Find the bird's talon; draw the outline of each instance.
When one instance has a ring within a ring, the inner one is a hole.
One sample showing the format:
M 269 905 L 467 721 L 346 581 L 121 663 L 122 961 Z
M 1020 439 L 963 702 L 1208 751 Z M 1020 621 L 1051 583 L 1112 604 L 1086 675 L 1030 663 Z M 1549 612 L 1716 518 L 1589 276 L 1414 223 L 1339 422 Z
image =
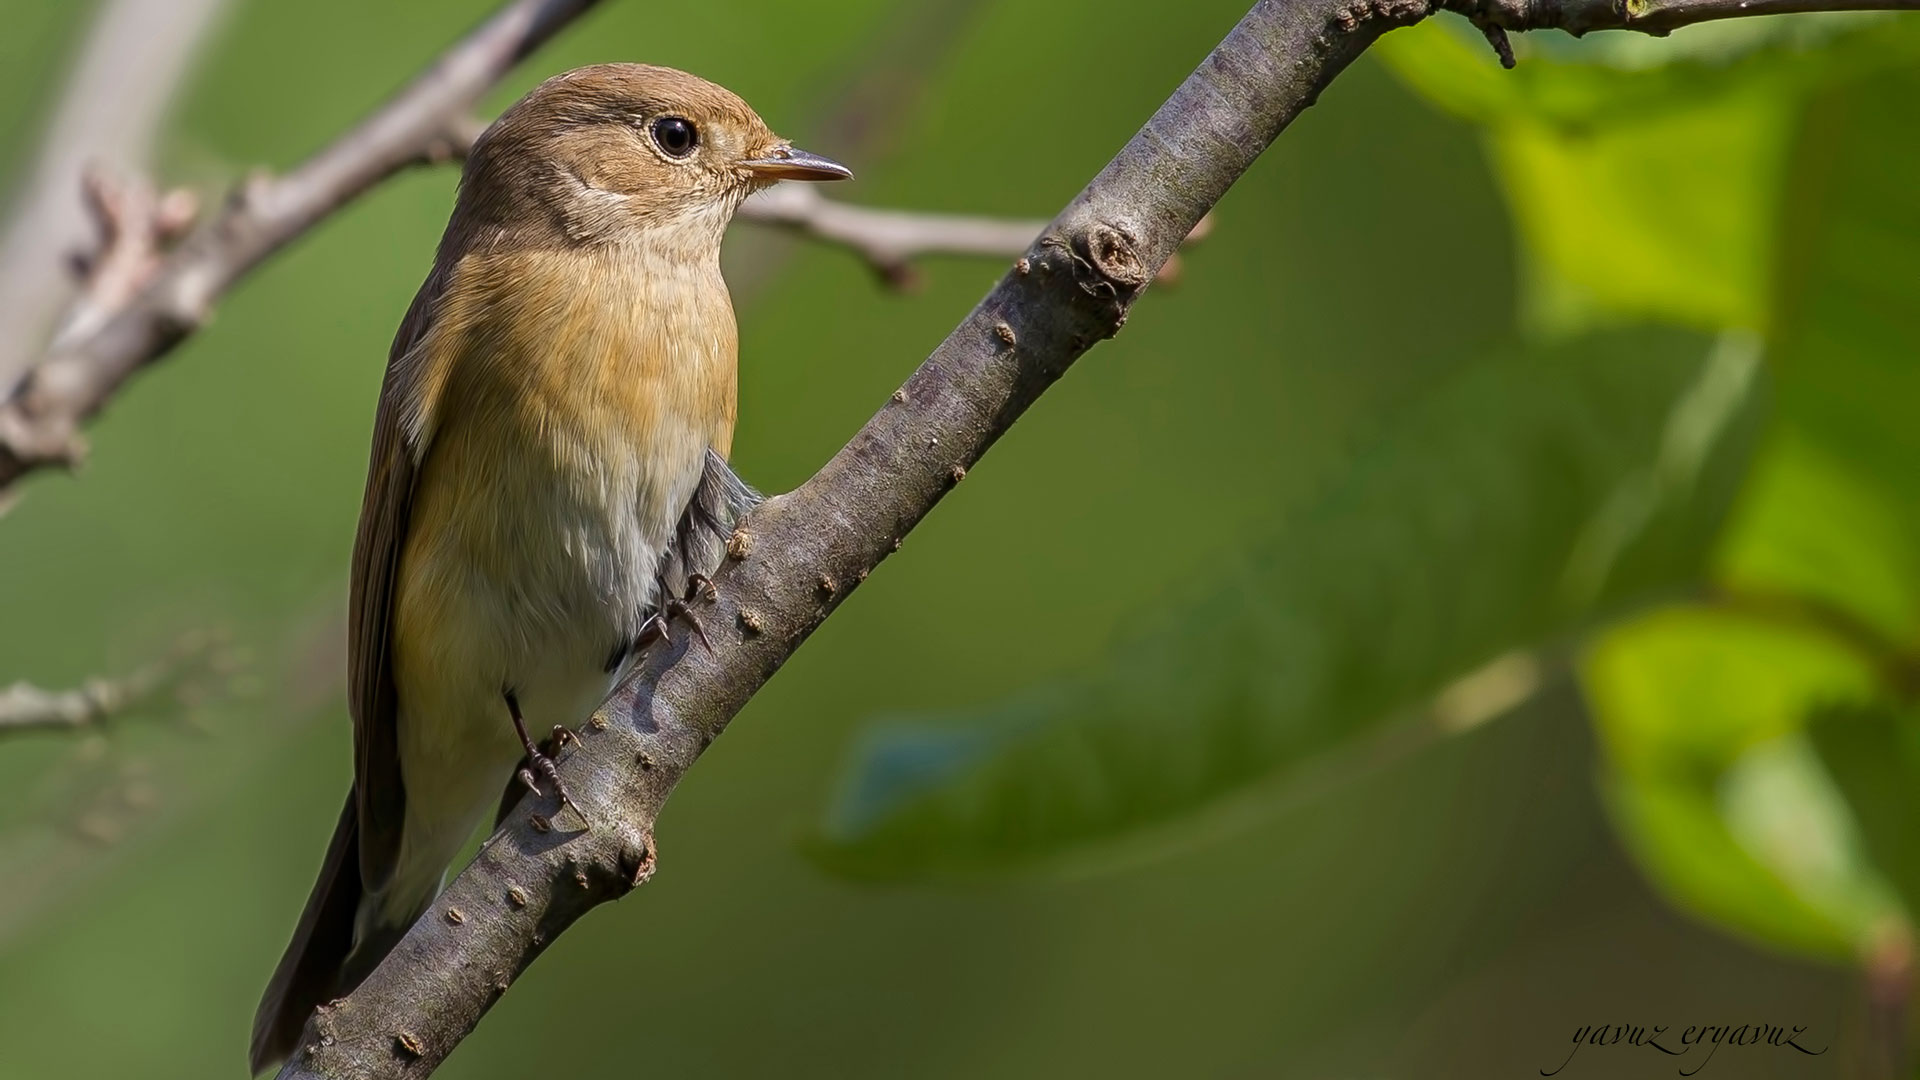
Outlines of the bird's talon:
M 554 791 L 561 806 L 572 808 L 578 812 L 578 807 L 561 781 L 557 766 L 551 758 L 541 757 L 539 765 L 540 771 L 553 785 Z
M 701 623 L 686 602 L 676 599 L 669 599 L 666 603 L 665 608 L 669 618 L 683 619 L 692 629 L 704 648 L 711 652 L 712 647 Z
M 707 575 L 696 572 L 689 576 L 687 588 L 682 601 L 689 602 L 702 595 L 707 603 L 713 603 L 717 601 L 718 592 L 716 584 Z
M 591 831 L 591 823 L 573 800 L 561 780 L 557 764 L 549 754 L 534 744 L 527 732 L 517 696 L 509 689 L 503 694 L 516 733 L 520 740 L 526 755 L 525 764 L 515 772 L 517 779 L 537 797 L 546 797 L 534 779 L 536 772 L 550 780 L 561 807 L 572 807 Z M 564 738 L 578 738 L 562 727 L 556 726 L 551 737 L 556 752 Z
M 667 622 L 660 612 L 656 611 L 645 619 L 634 641 L 632 652 L 639 652 L 656 643 L 672 644 Z

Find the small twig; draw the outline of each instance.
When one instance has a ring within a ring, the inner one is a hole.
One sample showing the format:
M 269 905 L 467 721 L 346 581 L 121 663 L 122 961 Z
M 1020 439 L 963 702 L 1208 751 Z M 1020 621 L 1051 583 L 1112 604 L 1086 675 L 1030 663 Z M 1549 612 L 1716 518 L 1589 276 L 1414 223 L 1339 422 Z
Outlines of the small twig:
M 785 184 L 757 193 L 740 208 L 739 219 L 784 228 L 819 241 L 843 247 L 865 260 L 887 285 L 898 288 L 913 284 L 913 259 L 929 256 L 947 255 L 1013 258 L 1026 250 L 1048 223 L 1039 219 L 1003 219 L 964 215 L 872 208 L 832 200 L 810 185 Z M 1203 218 L 1186 239 L 1190 244 L 1210 232 L 1211 218 Z
M 0 693 L 0 734 L 32 730 L 89 728 L 125 706 L 128 701 L 146 697 L 159 673 L 150 667 L 119 680 L 91 679 L 77 688 L 62 690 L 47 690 L 19 681 Z
M 119 678 L 94 677 L 73 688 L 51 691 L 21 680 L 0 691 L 0 736 L 37 731 L 86 729 L 100 726 L 108 719 L 146 705 L 183 683 L 191 674 L 205 666 L 219 667 L 230 662 L 216 648 L 216 639 L 198 633 L 185 639 L 166 659 L 150 662 Z
M 227 0 L 177 0 L 163 4 L 145 0 L 107 0 L 91 6 L 87 35 L 49 117 L 45 133 L 22 175 L 18 196 L 8 207 L 0 237 L 0 390 L 13 385 L 38 359 L 73 295 L 73 281 L 58 271 L 61 259 L 89 240 L 87 213 L 74 191 L 89 166 L 134 174 L 148 167 L 154 141 L 178 88 L 193 66 L 193 59 L 228 5 Z
M 95 333 L 108 318 L 131 302 L 160 269 L 165 251 L 185 234 L 199 214 L 199 198 L 190 190 L 179 188 L 160 195 L 151 183 L 140 177 L 118 178 L 96 164 L 82 174 L 82 199 L 98 233 L 95 247 L 73 252 L 73 267 L 83 289 L 55 332 L 51 347 L 57 349 Z
M 1505 30 L 1497 24 L 1476 20 L 1476 24 L 1494 51 L 1502 67 L 1509 70 L 1513 69 L 1518 65 L 1511 42 Z
M 739 219 L 775 226 L 844 247 L 864 259 L 887 284 L 898 287 L 911 283 L 911 262 L 915 257 L 938 254 L 1013 257 L 1026 250 L 1048 223 L 1039 219 L 1006 219 L 875 209 L 831 200 L 812 187 L 787 183 L 758 193 L 740 208 Z
M 1852 11 L 1920 11 L 1920 0 L 1441 0 L 1438 6 L 1465 15 L 1493 39 L 1493 30 L 1520 31 L 1556 29 L 1578 36 L 1595 30 L 1629 30 L 1662 37 L 1681 27 L 1711 21 L 1768 15 Z

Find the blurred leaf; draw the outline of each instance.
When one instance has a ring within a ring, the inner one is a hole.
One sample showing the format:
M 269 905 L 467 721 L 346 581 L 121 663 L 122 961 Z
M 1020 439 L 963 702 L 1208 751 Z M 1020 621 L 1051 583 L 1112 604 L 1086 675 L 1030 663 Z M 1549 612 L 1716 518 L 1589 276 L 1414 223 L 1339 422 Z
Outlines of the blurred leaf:
M 1913 102 L 1920 99 L 1920 75 L 1909 69 L 1864 80 L 1816 102 L 1805 115 L 1791 188 L 1780 269 L 1774 344 L 1785 418 L 1854 468 L 1885 485 L 1910 515 L 1920 498 L 1920 428 L 1910 415 L 1920 393 L 1920 205 L 1920 144 L 1913 139 Z
M 1190 610 L 1144 621 L 1168 625 L 1121 644 L 1104 670 L 1002 703 L 937 717 L 891 718 L 858 747 L 840 803 L 811 849 L 830 868 L 860 877 L 972 873 L 1054 856 L 1182 817 L 1375 728 L 1498 654 L 1556 637 L 1637 595 L 1688 580 L 1700 567 L 1744 465 L 1755 409 L 1753 350 L 1721 347 L 1703 364 L 1706 340 L 1671 331 L 1602 334 L 1568 346 L 1490 356 L 1399 417 L 1326 496 Z
M 1788 125 L 1788 105 L 1774 87 L 1764 86 L 1699 101 L 1692 109 L 1669 111 L 1638 125 L 1569 132 L 1533 124 L 1511 124 L 1491 134 L 1490 147 L 1530 260 L 1524 300 L 1529 321 L 1548 329 L 1582 325 L 1598 312 L 1616 316 L 1661 317 L 1705 328 L 1762 325 L 1777 184 Z
M 1670 41 L 1643 41 L 1635 35 L 1599 35 L 1577 41 L 1546 33 L 1519 40 L 1523 63 L 1513 72 L 1500 72 L 1477 35 L 1458 20 L 1435 20 L 1385 38 L 1377 50 L 1402 79 L 1440 107 L 1481 125 L 1531 263 L 1522 296 L 1530 325 L 1561 333 L 1602 322 L 1651 316 L 1704 328 L 1765 326 L 1779 204 L 1794 121 L 1810 92 L 1888 65 L 1910 64 L 1920 37 L 1902 22 L 1869 14 L 1827 19 L 1740 20 L 1685 29 Z
M 1920 318 L 1908 294 L 1920 280 L 1920 214 L 1910 198 L 1920 174 L 1905 107 L 1920 90 L 1920 79 L 1901 73 L 1873 75 L 1828 93 L 1807 107 L 1794 150 L 1774 287 L 1771 351 L 1780 384 L 1782 423 L 1761 457 L 1717 561 L 1715 578 L 1742 611 L 1671 611 L 1616 629 L 1592 650 L 1585 677 L 1608 754 L 1610 802 L 1628 845 L 1657 884 L 1677 902 L 1728 927 L 1772 943 L 1846 958 L 1868 951 L 1902 918 L 1889 878 L 1911 903 L 1919 870 L 1905 838 L 1913 820 L 1910 734 L 1874 709 L 1909 687 L 1890 677 L 1920 629 L 1920 565 L 1916 565 L 1914 502 L 1920 441 L 1905 413 L 1920 396 Z
M 1778 945 L 1837 957 L 1851 955 L 1895 913 L 1887 889 L 1860 854 L 1851 816 L 1804 740 L 1803 725 L 1816 711 L 1871 702 L 1881 693 L 1876 662 L 1817 627 L 1761 620 L 1743 612 L 1687 607 L 1658 611 L 1610 629 L 1589 648 L 1581 672 L 1609 767 L 1602 786 L 1627 846 L 1658 887 L 1676 903 L 1744 934 Z
M 1786 595 L 1831 605 L 1893 641 L 1920 638 L 1920 546 L 1889 491 L 1803 437 L 1787 431 L 1772 438 L 1758 457 L 1717 559 L 1716 579 L 1734 592 Z
M 1899 892 L 1909 912 L 1920 911 L 1920 831 L 1913 826 L 1920 821 L 1920 718 L 1910 709 L 1834 710 L 1817 717 L 1810 729 L 1814 744 L 1852 811 L 1866 848 L 1877 867 Z

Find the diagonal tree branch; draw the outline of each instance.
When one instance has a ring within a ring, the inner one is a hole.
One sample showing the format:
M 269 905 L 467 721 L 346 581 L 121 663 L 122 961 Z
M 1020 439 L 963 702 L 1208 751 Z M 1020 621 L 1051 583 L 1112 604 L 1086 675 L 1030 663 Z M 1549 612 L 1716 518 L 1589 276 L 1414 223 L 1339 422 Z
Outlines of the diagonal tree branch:
M 1132 303 L 1193 227 L 1262 151 L 1357 56 L 1384 32 L 1439 11 L 1429 0 L 1261 0 L 1116 157 L 1046 229 L 1011 271 L 842 450 L 802 487 L 755 509 L 734 535 L 706 623 L 720 631 L 711 650 L 674 646 L 654 652 L 588 725 L 582 746 L 563 764 L 567 783 L 594 828 L 585 832 L 571 813 L 552 821 L 525 801 L 364 984 L 316 1014 L 281 1078 L 422 1076 L 434 1070 L 540 951 L 588 910 L 623 895 L 650 876 L 655 865 L 654 820 L 675 785 L 750 698 L 1054 380 L 1084 351 L 1120 328 Z M 1669 15 L 1648 22 L 1641 13 L 1659 0 L 1516 0 L 1450 0 L 1484 28 L 1557 26 L 1577 32 L 1606 26 L 1663 31 L 1684 22 L 1723 17 L 1741 0 L 1670 0 Z

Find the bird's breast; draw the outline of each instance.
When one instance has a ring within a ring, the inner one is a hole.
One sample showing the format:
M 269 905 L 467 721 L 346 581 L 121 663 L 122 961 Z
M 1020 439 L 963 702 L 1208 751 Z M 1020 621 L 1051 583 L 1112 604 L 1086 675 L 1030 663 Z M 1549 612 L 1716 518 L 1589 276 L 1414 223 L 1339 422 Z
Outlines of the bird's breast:
M 519 688 L 530 714 L 547 697 L 554 712 L 573 709 L 565 687 L 604 680 L 609 652 L 637 632 L 642 611 L 651 602 L 657 565 L 698 482 L 708 446 L 727 451 L 734 420 L 735 332 L 731 309 L 718 275 L 675 268 L 655 272 L 580 253 L 552 253 L 463 262 L 430 345 L 433 401 L 421 424 L 423 455 L 396 592 L 394 676 L 406 711 L 410 685 L 422 701 L 446 683 Z M 585 713 L 555 717 L 550 723 L 576 723 Z

